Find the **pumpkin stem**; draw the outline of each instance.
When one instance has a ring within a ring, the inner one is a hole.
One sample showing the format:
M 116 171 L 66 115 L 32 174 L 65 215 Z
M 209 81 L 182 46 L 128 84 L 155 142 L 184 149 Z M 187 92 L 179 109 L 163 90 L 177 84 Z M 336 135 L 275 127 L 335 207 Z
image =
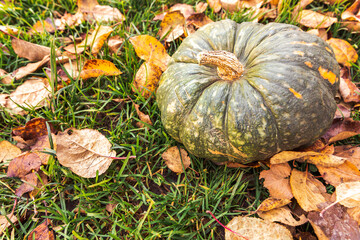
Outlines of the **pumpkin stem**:
M 226 51 L 216 50 L 218 51 L 211 51 L 201 52 L 197 55 L 198 63 L 201 65 L 210 65 L 217 66 L 217 72 L 218 74 L 223 80 L 227 80 L 231 81 L 239 78 L 242 74 L 244 70 L 243 66 L 234 54 Z

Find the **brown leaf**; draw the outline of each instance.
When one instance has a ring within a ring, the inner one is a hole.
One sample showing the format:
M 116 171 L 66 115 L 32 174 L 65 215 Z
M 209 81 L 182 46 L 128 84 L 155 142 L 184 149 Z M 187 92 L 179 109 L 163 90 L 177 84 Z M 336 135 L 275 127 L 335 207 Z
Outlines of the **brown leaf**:
M 285 227 L 277 223 L 273 223 L 269 221 L 256 218 L 238 216 L 234 218 L 225 226 L 240 235 L 237 235 L 225 229 L 225 240 L 244 240 L 243 236 L 249 239 L 253 239 L 272 240 L 276 239 L 287 240 L 293 240 L 292 235 L 290 231 Z
M 166 14 L 164 18 L 160 24 L 160 31 L 159 29 L 158 34 L 162 40 L 163 37 L 166 42 L 170 42 L 173 41 L 178 38 L 184 34 L 185 18 L 183 14 L 179 11 L 176 11 Z
M 304 9 L 306 9 L 304 8 L 312 2 L 314 1 L 312 0 L 300 0 L 296 6 L 295 7 L 292 14 L 294 15 L 292 16 L 296 16 L 299 12 L 300 11 Z
M 309 172 L 303 172 L 293 169 L 291 173 L 290 180 L 291 189 L 294 196 L 301 208 L 306 211 L 320 211 L 320 205 L 326 202 L 330 199 L 330 195 L 326 193 L 326 187 Z
M 336 119 L 334 120 L 332 125 L 330 128 L 322 137 L 327 143 L 332 143 L 337 141 L 346 139 L 353 136 L 360 134 L 360 121 L 356 121 L 351 118 L 345 118 L 343 119 Z
M 96 27 L 94 31 L 89 35 L 81 43 L 74 46 L 73 44 L 66 47 L 64 49 L 69 52 L 73 54 L 79 54 L 83 52 L 86 48 L 91 47 L 91 53 L 95 55 L 99 52 L 103 45 L 105 41 L 111 33 L 113 30 L 111 27 L 107 26 L 101 26 L 103 25 Z
M 303 25 L 307 27 L 314 28 L 326 28 L 330 27 L 333 23 L 337 22 L 337 19 L 333 17 L 331 17 L 315 12 L 311 10 L 303 10 L 299 12 L 299 15 L 296 21 Z
M 13 79 L 10 74 L 5 71 L 6 70 L 0 69 L 0 79 L 3 84 L 11 84 L 13 81 Z
M 306 162 L 310 163 L 327 167 L 333 167 L 338 166 L 344 163 L 346 159 L 341 157 L 335 156 L 331 154 L 314 152 L 312 151 L 303 152 L 289 151 L 283 151 L 273 156 L 270 160 L 271 164 L 275 164 L 287 162 L 292 160 L 296 160 L 302 162 Z
M 358 225 L 360 225 L 360 205 L 359 207 L 349 208 L 347 208 L 347 212 L 351 217 L 352 218 L 356 221 L 357 221 Z
M 351 78 L 350 71 L 347 67 L 343 67 L 340 72 L 340 84 L 339 89 L 341 96 L 346 103 L 351 102 L 359 103 L 360 101 L 360 91 L 358 87 L 352 82 Z
M 113 22 L 111 21 L 121 22 L 125 21 L 125 17 L 119 10 L 119 9 L 104 5 L 96 5 L 92 10 L 85 12 L 87 13 L 85 18 L 87 21 L 106 22 Z
M 46 219 L 43 223 L 39 225 L 29 234 L 27 239 L 30 240 L 36 239 L 37 240 L 55 240 L 55 235 L 54 231 L 49 229 L 48 226 L 49 223 L 50 225 L 50 220 L 48 219 Z
M 328 183 L 336 187 L 337 186 L 344 182 L 347 182 L 360 181 L 360 172 L 356 166 L 350 162 L 348 161 L 344 161 L 346 162 L 341 165 L 336 167 L 329 167 L 317 166 L 318 169 L 324 180 Z
M 122 74 L 122 72 L 118 69 L 116 67 L 113 63 L 107 60 L 97 59 L 93 59 L 85 62 L 85 63 L 80 74 L 80 78 L 84 80 L 90 78 L 95 77 L 95 78 L 103 75 L 108 76 L 116 76 Z
M 345 22 L 341 22 L 341 25 L 347 29 L 352 33 L 359 33 L 360 31 L 360 22 L 350 21 L 343 21 Z
M 110 50 L 110 52 L 114 53 L 118 55 L 120 54 L 119 50 L 120 48 L 123 44 L 125 40 L 122 38 L 120 38 L 117 34 L 116 36 L 110 37 L 107 44 L 108 44 L 108 46 Z
M 195 8 L 196 12 L 199 13 L 205 12 L 206 9 L 208 5 L 208 3 L 202 2 L 198 2 Z
M 26 108 L 33 108 L 37 109 L 47 105 L 47 100 L 50 96 L 49 83 L 48 85 L 47 79 L 32 79 L 26 81 L 21 85 L 16 88 L 16 90 L 6 97 L 4 103 L 0 103 L 4 107 L 12 114 L 17 114 L 22 115 L 27 114 L 25 110 L 18 106 L 19 105 Z
M 35 144 L 31 146 L 31 151 L 36 154 L 38 155 L 41 160 L 43 165 L 47 165 L 51 155 L 47 153 L 43 153 L 48 149 L 51 149 L 51 146 L 50 141 L 48 135 L 44 135 L 42 136 L 37 138 L 37 140 Z M 53 143 L 54 150 L 56 150 L 56 138 L 54 134 L 51 134 Z
M 268 197 L 270 198 L 265 199 L 260 205 L 256 211 L 256 212 L 260 212 L 258 211 L 264 212 L 279 208 L 284 206 L 290 203 L 292 201 L 289 199 L 277 199 L 272 197 Z
M 167 65 L 171 58 L 170 57 L 166 51 L 164 46 L 155 38 L 151 36 L 145 35 L 140 35 L 138 36 L 132 37 L 129 39 L 131 43 L 134 47 L 138 57 L 148 62 L 152 62 L 155 65 L 161 68 L 162 71 L 165 71 L 167 69 Z
M 40 169 L 41 163 L 41 159 L 36 154 L 28 152 L 25 153 L 13 159 L 9 164 L 7 174 L 8 177 L 17 177 L 21 179 L 24 179 L 26 175 L 30 173 L 33 170 L 37 171 Z
M 20 57 L 25 58 L 31 61 L 39 61 L 43 59 L 46 56 L 50 55 L 50 48 L 36 44 L 25 41 L 17 38 L 13 38 L 11 43 L 14 50 L 16 54 Z
M 47 55 L 41 61 L 33 63 L 30 63 L 23 67 L 21 67 L 15 70 L 12 74 L 12 75 L 16 81 L 34 72 L 44 65 L 50 61 L 50 57 L 51 56 Z
M 214 22 L 203 13 L 194 13 L 196 14 L 192 14 L 186 21 L 186 24 L 189 25 L 193 25 L 197 28 L 199 28 L 209 23 L 210 23 Z
M 49 33 L 54 33 L 55 31 L 55 24 L 52 20 L 51 18 L 46 18 L 44 21 L 40 20 L 35 23 L 32 27 L 30 31 L 28 32 L 29 34 L 40 33 L 48 32 Z
M 307 215 L 319 239 L 327 239 L 322 237 L 325 236 L 329 239 L 360 239 L 360 232 L 356 221 L 350 217 L 344 208 L 337 204 L 326 211 L 322 214 L 318 212 L 311 212 Z
M 193 6 L 189 5 L 190 4 L 177 3 L 170 8 L 168 12 L 180 11 L 181 13 L 185 18 L 186 19 L 190 16 L 195 13 Z
M 221 7 L 226 10 L 230 12 L 236 12 L 240 10 L 241 8 L 241 1 L 239 0 L 220 0 L 221 4 Z
M 47 120 L 43 118 L 36 118 L 29 120 L 25 125 L 25 126 L 18 127 L 13 129 L 12 134 L 16 136 L 19 136 L 25 140 L 29 140 L 36 139 L 42 136 L 47 136 L 48 134 L 46 123 L 50 126 L 50 130 L 53 131 L 53 127 L 51 123 Z
M 24 179 L 22 179 L 24 182 L 20 187 L 16 189 L 15 194 L 16 196 L 20 197 L 24 194 L 28 192 L 29 192 L 33 191 L 36 187 L 38 183 L 38 178 L 36 172 L 32 172 L 24 176 Z
M 88 12 L 92 11 L 95 7 L 97 5 L 99 5 L 97 0 L 77 0 L 77 2 L 78 10 L 82 12 Z
M 351 115 L 351 111 L 350 107 L 349 107 L 345 105 L 340 103 L 341 104 L 337 104 L 337 109 L 335 113 L 334 119 L 350 118 Z M 341 84 L 341 79 L 340 81 L 340 86 Z
M 351 6 L 342 13 L 341 18 L 342 20 L 355 21 L 360 21 L 359 15 L 360 11 L 360 0 L 356 0 Z
M 284 206 L 284 207 L 273 209 L 269 211 L 263 212 L 258 212 L 259 217 L 265 220 L 267 220 L 271 222 L 278 222 L 291 226 L 298 226 L 303 224 L 307 222 L 309 220 L 304 216 L 306 215 L 297 216 L 296 214 L 292 213 L 288 207 Z
M 138 91 L 142 94 L 141 95 L 147 98 L 151 97 L 152 95 L 155 91 L 158 85 L 158 83 L 162 74 L 162 72 L 160 68 L 150 62 L 144 62 L 140 67 L 135 76 L 135 78 L 133 84 L 133 92 Z
M 340 146 L 336 146 L 334 155 L 335 155 L 347 158 L 347 161 L 351 162 L 353 164 L 359 169 L 360 169 L 360 147 L 353 146 L 347 145 L 342 145 Z
M 315 35 L 319 37 L 325 41 L 328 40 L 328 33 L 326 29 L 325 29 L 319 28 L 321 29 L 312 29 L 308 31 L 307 32 L 311 34 Z
M 56 136 L 57 150 L 57 157 L 61 165 L 70 168 L 70 170 L 81 177 L 90 178 L 96 177 L 98 171 L 98 175 L 103 174 L 108 168 L 113 161 L 112 157 L 116 155 L 115 151 L 111 150 L 111 144 L 106 137 L 96 130 L 90 129 L 85 129 L 79 130 L 72 128 L 70 128 L 60 133 Z
M 4 162 L 6 164 L 2 166 L 8 166 L 9 162 L 6 160 L 11 160 L 21 154 L 21 152 L 20 148 L 17 147 L 9 142 L 5 140 L 4 140 L 0 142 L 0 163 Z
M 190 166 L 191 162 L 190 157 L 189 158 L 187 151 L 182 148 L 179 149 L 177 146 L 174 146 L 169 148 L 162 154 L 162 158 L 165 160 L 165 163 L 170 170 L 177 173 L 182 173 Z
M 0 215 L 0 237 L 4 231 L 9 227 L 10 227 L 12 222 L 13 223 L 19 222 L 18 221 L 17 217 L 12 214 L 8 214 L 7 216 L 6 214 L 6 218 L 4 215 Z M 11 223 L 10 224 L 8 220 L 9 219 Z
M 141 112 L 138 104 L 134 104 L 135 109 L 141 121 L 147 124 L 152 125 L 152 123 L 150 119 L 149 115 L 147 115 Z M 143 127 L 142 125 L 141 127 Z
M 274 164 L 270 165 L 270 169 L 268 170 L 263 170 L 260 174 L 259 179 L 264 178 L 264 186 L 269 190 L 270 194 L 271 197 L 279 199 L 291 199 L 293 196 L 290 186 L 289 177 L 291 169 L 289 165 L 286 163 L 282 163 L 284 164 Z
M 217 13 L 221 10 L 222 7 L 221 4 L 220 0 L 207 0 L 207 2 L 210 8 L 213 9 L 214 12 Z
M 334 51 L 336 59 L 339 63 L 345 66 L 350 67 L 351 63 L 355 63 L 357 61 L 358 57 L 357 51 L 353 48 L 351 44 L 346 41 L 342 39 L 334 38 L 330 38 L 330 39 L 326 41 L 332 48 Z
M 71 27 L 80 25 L 84 19 L 84 14 L 80 11 L 79 11 L 74 15 L 67 13 L 66 13 L 59 19 L 55 19 L 55 25 L 58 30 L 62 31 L 66 29 L 66 27 Z

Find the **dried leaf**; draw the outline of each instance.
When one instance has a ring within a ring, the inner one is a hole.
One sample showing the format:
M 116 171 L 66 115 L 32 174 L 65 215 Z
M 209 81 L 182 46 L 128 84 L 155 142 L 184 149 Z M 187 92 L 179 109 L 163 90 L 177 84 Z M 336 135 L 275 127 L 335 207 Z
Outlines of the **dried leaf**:
M 4 32 L 12 35 L 18 35 L 19 33 L 19 29 L 14 26 L 5 25 L 5 26 L 3 25 L 1 26 L 0 27 L 0 32 Z
M 190 16 L 195 13 L 193 6 L 189 5 L 190 4 L 177 3 L 170 8 L 168 12 L 180 11 L 181 13 L 185 18 L 186 19 Z
M 359 33 L 360 31 L 360 22 L 350 21 L 344 21 L 346 22 L 341 22 L 341 25 L 347 29 L 352 33 Z
M 346 67 L 343 67 L 340 72 L 340 84 L 339 89 L 341 96 L 346 103 L 351 102 L 359 103 L 360 101 L 360 91 L 359 89 L 351 80 L 350 70 Z
M 298 216 L 291 212 L 289 208 L 285 206 L 280 208 L 273 209 L 269 211 L 263 212 L 258 212 L 259 217 L 265 220 L 267 220 L 271 222 L 278 222 L 291 226 L 298 226 L 303 224 L 307 222 L 308 220 L 305 216 L 305 215 Z M 295 219 L 293 215 L 295 215 L 298 220 Z
M 184 34 L 185 18 L 183 14 L 179 11 L 176 11 L 166 14 L 164 18 L 160 24 L 160 29 L 158 33 L 158 34 L 162 40 L 163 37 L 166 42 L 169 42 L 173 41 L 178 38 Z
M 11 160 L 20 155 L 22 150 L 9 142 L 5 140 L 4 140 L 0 142 L 0 163 L 4 162 L 6 164 L 3 166 L 8 166 L 9 162 L 6 160 Z
M 346 139 L 353 136 L 360 134 L 360 121 L 356 121 L 351 118 L 347 118 L 343 119 L 336 119 L 334 120 L 332 125 L 330 128 L 322 137 L 327 143 L 330 143 Z
M 82 12 L 88 12 L 92 11 L 95 7 L 97 5 L 99 5 L 97 0 L 77 0 L 77 2 L 78 10 Z
M 210 23 L 214 22 L 203 13 L 196 13 L 194 14 L 193 14 L 187 19 L 186 24 L 189 25 L 193 25 L 197 28 L 199 28 L 209 23 Z
M 29 34 L 38 33 L 42 33 L 46 32 L 51 33 L 55 32 L 55 28 L 56 28 L 55 24 L 52 20 L 51 18 L 46 18 L 44 21 L 40 20 L 35 23 L 32 28 L 29 32 Z
M 334 155 L 335 155 L 347 158 L 349 160 L 346 160 L 350 162 L 353 164 L 359 169 L 360 169 L 360 147 L 353 146 L 347 145 L 343 145 L 339 146 L 336 146 Z
M 84 20 L 84 16 L 82 12 L 80 11 L 79 11 L 74 15 L 67 13 L 65 13 L 60 19 L 56 19 L 55 21 L 55 25 L 58 30 L 62 31 L 66 29 L 66 27 L 71 27 L 80 25 L 83 20 Z
M 263 170 L 260 174 L 259 179 L 264 178 L 264 186 L 269 190 L 270 194 L 271 197 L 279 199 L 291 199 L 293 196 L 290 186 L 289 177 L 291 169 L 289 165 L 286 163 L 282 163 L 284 164 L 274 164 L 270 165 L 270 169 L 268 170 Z
M 24 178 L 22 179 L 24 182 L 20 187 L 16 189 L 15 194 L 15 195 L 19 197 L 23 196 L 25 193 L 33 191 L 36 187 L 38 183 L 38 178 L 36 174 L 36 172 L 32 172 L 24 176 Z
M 120 48 L 123 44 L 125 40 L 122 38 L 120 38 L 117 34 L 116 36 L 110 37 L 107 44 L 108 44 L 108 46 L 110 50 L 110 52 L 114 53 L 119 55 L 120 54 L 119 50 Z
M 116 67 L 113 63 L 107 60 L 97 59 L 92 59 L 94 60 L 90 60 L 86 61 L 80 74 L 80 78 L 84 80 L 90 78 L 95 77 L 95 78 L 103 75 L 108 76 L 116 76 L 121 74 L 122 72 L 118 69 Z
M 64 49 L 69 52 L 73 54 L 79 54 L 83 52 L 86 48 L 91 47 L 91 53 L 95 55 L 99 52 L 103 45 L 105 41 L 111 33 L 113 30 L 111 27 L 107 26 L 99 26 L 95 28 L 95 30 L 89 35 L 79 44 L 78 43 L 75 47 L 73 44 L 66 47 Z
M 0 237 L 4 231 L 10 226 L 11 226 L 11 223 L 13 223 L 19 222 L 18 221 L 17 217 L 12 214 L 8 214 L 7 216 L 6 214 L 6 217 L 2 215 L 0 215 Z M 8 218 L 11 222 L 10 224 L 8 220 Z
M 358 57 L 357 51 L 353 48 L 351 44 L 346 41 L 342 39 L 334 38 L 330 38 L 330 39 L 326 41 L 332 48 L 334 51 L 336 59 L 339 63 L 345 66 L 350 67 L 351 63 L 355 63 L 357 61 Z
M 72 128 L 70 128 L 60 133 L 56 136 L 57 148 L 57 157 L 61 165 L 70 168 L 70 170 L 81 177 L 90 178 L 96 177 L 98 171 L 98 175 L 103 174 L 108 168 L 113 161 L 112 157 L 116 155 L 115 151 L 111 150 L 111 144 L 107 139 L 107 138 L 97 131 L 92 129 L 85 129 L 79 130 Z
M 145 35 L 140 35 L 138 36 L 132 37 L 129 39 L 131 43 L 134 47 L 138 57 L 148 62 L 152 62 L 155 65 L 161 68 L 162 71 L 165 71 L 167 69 L 167 65 L 171 58 L 170 57 L 167 53 L 164 46 L 155 38 L 151 36 Z
M 189 158 L 187 151 L 182 148 L 179 149 L 177 146 L 174 146 L 169 148 L 162 154 L 162 158 L 164 159 L 166 164 L 171 171 L 178 173 L 182 173 L 189 167 L 191 162 L 190 157 Z
M 20 57 L 25 58 L 31 61 L 40 61 L 46 56 L 50 55 L 50 48 L 36 44 L 25 41 L 17 38 L 13 38 L 11 43 L 14 50 L 16 54 Z
M 207 2 L 210 8 L 213 9 L 214 12 L 217 13 L 221 10 L 222 7 L 221 4 L 220 0 L 207 0 Z
M 299 12 L 299 15 L 296 21 L 303 25 L 307 27 L 314 28 L 326 28 L 330 27 L 333 23 L 337 22 L 337 18 L 327 16 L 310 10 L 303 10 Z
M 350 118 L 351 114 L 351 109 L 347 106 L 343 104 L 337 104 L 337 109 L 335 113 L 334 119 L 337 119 Z M 340 81 L 340 86 L 341 84 L 341 79 Z
M 13 79 L 10 74 L 8 74 L 5 70 L 1 69 L 0 70 L 0 79 L 3 84 L 11 84 L 13 81 Z
M 50 225 L 50 220 L 48 219 L 46 219 L 43 223 L 39 225 L 29 234 L 27 239 L 30 240 L 36 239 L 37 240 L 55 240 L 55 235 L 54 231 L 49 229 L 48 226 L 49 223 Z
M 328 33 L 326 29 L 325 29 L 319 28 L 321 29 L 312 29 L 308 31 L 307 32 L 311 34 L 315 35 L 319 37 L 325 41 L 328 40 Z
M 118 22 L 122 22 L 126 19 L 124 15 L 116 8 L 104 5 L 96 5 L 92 10 L 85 12 L 87 13 L 85 18 L 87 21 L 91 21 L 95 20 L 97 22 L 111 22 L 115 21 Z
M 304 9 L 306 9 L 304 8 L 312 2 L 314 1 L 312 0 L 300 0 L 296 6 L 295 7 L 292 14 L 294 15 L 292 16 L 296 16 L 299 12 L 300 11 Z
M 49 126 L 51 131 L 53 131 L 53 127 L 51 123 L 47 120 L 43 118 L 36 118 L 29 120 L 25 125 L 25 126 L 18 127 L 13 129 L 12 134 L 15 136 L 19 136 L 26 141 L 36 139 L 42 136 L 47 136 L 48 134 L 46 123 L 48 123 Z
M 206 9 L 208 5 L 208 3 L 202 2 L 198 2 L 195 8 L 196 12 L 199 13 L 205 12 Z
M 24 179 L 26 175 L 30 173 L 33 170 L 37 171 L 40 169 L 41 163 L 41 159 L 36 154 L 28 152 L 25 153 L 13 159 L 9 164 L 7 174 L 8 177 L 17 177 L 21 179 Z
M 147 124 L 152 125 L 152 123 L 150 119 L 149 115 L 147 115 L 140 111 L 139 105 L 138 104 L 134 104 L 134 106 L 139 117 L 141 121 Z M 140 126 L 143 127 L 143 126 L 144 125 Z
M 40 137 L 39 137 L 34 145 L 31 146 L 31 151 L 39 156 L 43 165 L 47 165 L 51 155 L 47 153 L 43 153 L 48 149 L 51 149 L 51 146 L 50 141 L 48 135 L 44 135 Z M 51 134 L 53 143 L 54 150 L 56 150 L 56 138 L 54 134 Z
M 25 81 L 22 85 L 18 86 L 14 92 L 7 96 L 5 102 L 2 106 L 6 108 L 11 114 L 18 114 L 23 115 L 27 112 L 20 107 L 29 108 L 33 108 L 37 109 L 43 107 L 47 105 L 47 100 L 51 94 L 49 89 L 49 84 L 46 79 L 38 79 L 33 79 Z
M 360 225 L 360 205 L 359 207 L 349 208 L 347 208 L 347 212 L 350 216 L 352 218 L 356 221 L 357 221 L 358 225 Z
M 356 166 L 350 162 L 348 161 L 344 161 L 346 162 L 341 165 L 336 167 L 329 167 L 317 166 L 318 169 L 324 180 L 328 183 L 336 187 L 342 183 L 347 182 L 360 181 L 360 172 Z
M 221 7 L 226 10 L 230 12 L 236 12 L 240 10 L 241 6 L 241 1 L 239 0 L 220 0 L 221 4 Z
M 342 20 L 355 21 L 360 21 L 359 12 L 360 14 L 360 0 L 356 0 L 351 6 L 342 13 L 341 18 Z
M 256 211 L 257 212 L 261 211 L 264 212 L 272 210 L 278 208 L 282 207 L 290 203 L 291 201 L 291 199 L 277 199 L 272 197 L 268 197 L 270 198 L 265 199 L 260 205 Z
M 337 204 L 337 205 L 333 206 L 326 211 L 322 213 L 316 212 L 311 212 L 307 215 L 319 239 L 360 239 L 360 232 L 356 221 L 350 217 L 344 208 Z
M 228 228 L 242 236 L 246 237 L 248 239 L 253 239 L 272 240 L 276 239 L 287 240 L 293 240 L 292 235 L 290 231 L 285 227 L 279 224 L 270 222 L 270 221 L 259 219 L 258 218 L 242 217 L 239 216 L 232 219 L 226 226 Z M 244 238 L 237 235 L 225 229 L 225 240 L 244 240 Z
M 358 207 L 360 206 L 360 181 L 355 181 L 357 182 L 348 182 L 342 183 L 336 187 L 336 202 L 334 203 L 339 203 L 344 206 L 349 208 Z
M 144 62 L 140 67 L 135 76 L 135 78 L 133 84 L 133 92 L 138 91 L 142 94 L 141 95 L 147 98 L 151 97 L 152 95 L 155 91 L 158 85 L 158 83 L 162 74 L 162 72 L 160 68 L 150 62 Z
M 50 61 L 50 55 L 46 56 L 40 61 L 35 63 L 30 63 L 23 67 L 21 67 L 15 70 L 12 74 L 12 75 L 16 81 L 34 72 L 40 68 L 42 66 Z

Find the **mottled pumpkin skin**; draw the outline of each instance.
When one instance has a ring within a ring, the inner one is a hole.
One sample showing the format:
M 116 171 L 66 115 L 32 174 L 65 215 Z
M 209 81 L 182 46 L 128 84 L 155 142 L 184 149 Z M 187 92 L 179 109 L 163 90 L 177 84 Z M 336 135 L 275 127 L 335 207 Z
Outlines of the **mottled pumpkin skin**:
M 197 32 L 186 38 L 173 56 L 168 68 L 162 75 L 156 97 L 161 113 L 162 122 L 167 132 L 175 139 L 184 144 L 188 151 L 196 156 L 209 159 L 218 163 L 235 162 L 244 164 L 268 158 L 281 151 L 293 149 L 303 145 L 311 143 L 321 136 L 330 126 L 336 109 L 334 97 L 339 85 L 339 67 L 330 46 L 318 37 L 301 31 L 298 27 L 286 24 L 272 23 L 266 25 L 245 22 L 240 24 L 230 20 L 224 20 L 203 26 Z M 199 65 L 197 61 L 197 53 L 212 50 L 223 50 L 234 53 L 244 67 L 243 75 L 234 81 L 223 80 L 218 76 L 216 67 Z

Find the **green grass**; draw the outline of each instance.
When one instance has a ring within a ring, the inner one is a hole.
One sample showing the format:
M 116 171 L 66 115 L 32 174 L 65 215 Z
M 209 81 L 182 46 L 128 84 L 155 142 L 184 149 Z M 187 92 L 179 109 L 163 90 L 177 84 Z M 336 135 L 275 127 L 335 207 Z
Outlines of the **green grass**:
M 15 199 L 19 200 L 14 213 L 20 221 L 12 228 L 7 229 L 0 239 L 22 239 L 47 218 L 51 219 L 58 239 L 224 239 L 224 229 L 205 211 L 210 210 L 225 224 L 231 220 L 233 216 L 249 214 L 257 208 L 261 201 L 269 195 L 258 179 L 260 169 L 232 169 L 214 164 L 191 155 L 192 164 L 185 173 L 178 175 L 169 170 L 160 156 L 170 146 L 180 146 L 164 130 L 160 120 L 160 113 L 154 98 L 146 99 L 131 90 L 133 78 L 143 61 L 139 59 L 129 41 L 125 41 L 121 50 L 121 55 L 110 54 L 106 43 L 98 57 L 112 62 L 124 73 L 116 77 L 101 77 L 84 81 L 73 79 L 70 84 L 54 93 L 49 106 L 36 110 L 30 109 L 26 116 L 13 116 L 5 111 L 0 111 L 0 138 L 14 142 L 10 134 L 13 128 L 23 125 L 32 118 L 41 117 L 48 119 L 59 132 L 71 127 L 97 129 L 108 138 L 119 156 L 136 155 L 136 159 L 115 160 L 106 173 L 93 179 L 86 179 L 78 176 L 59 164 L 54 157 L 41 170 L 49 177 L 49 181 L 33 199 L 24 196 L 19 198 L 14 195 L 13 191 L 23 183 L 18 179 L 6 178 L 6 166 L 0 164 L 0 213 L 3 215 L 11 213 Z M 101 4 L 116 7 L 126 16 L 126 21 L 121 25 L 116 26 L 112 35 L 119 35 L 127 39 L 132 36 L 143 34 L 156 36 L 160 24 L 151 20 L 161 10 L 161 4 L 168 5 L 177 1 L 158 1 L 128 0 L 124 1 L 102 1 Z M 75 13 L 76 7 L 74 1 L 66 0 L 57 1 L 35 0 L 21 0 L 0 10 L 0 25 L 7 24 L 17 26 L 25 32 L 37 21 L 68 12 Z M 64 45 L 59 41 L 59 37 L 72 35 L 76 37 L 89 32 L 94 26 L 88 23 L 84 23 L 79 26 L 60 32 L 30 35 L 22 34 L 19 38 L 42 45 L 60 47 Z M 10 51 L 10 56 L 0 52 L 0 68 L 10 72 L 27 64 L 27 60 L 18 57 L 11 48 L 11 38 L 0 33 L 0 40 Z M 140 110 L 151 117 L 153 125 L 140 128 L 135 125 L 139 120 L 132 102 L 117 103 L 111 99 L 128 99 L 140 105 Z M 334 37 L 345 39 L 359 47 L 360 37 L 342 29 L 340 24 L 334 24 L 330 30 Z M 295 24 L 290 14 L 297 1 L 284 1 L 288 3 L 276 21 Z M 323 4 L 313 3 L 310 8 L 327 11 L 343 11 L 347 5 L 329 7 Z M 0 85 L 0 93 L 11 93 L 23 80 L 10 85 Z M 248 15 L 237 13 L 228 16 L 238 22 L 250 20 Z M 182 41 L 178 40 L 169 45 L 168 52 L 172 55 Z M 214 20 L 221 20 L 220 15 L 214 13 L 208 8 L 205 14 Z M 111 213 L 105 209 L 110 202 L 117 205 Z M 353 76 L 358 79 L 358 64 L 352 68 Z M 35 75 L 45 77 L 45 73 L 39 70 Z M 198 1 L 182 1 L 193 5 Z M 88 53 L 82 55 L 91 58 Z

